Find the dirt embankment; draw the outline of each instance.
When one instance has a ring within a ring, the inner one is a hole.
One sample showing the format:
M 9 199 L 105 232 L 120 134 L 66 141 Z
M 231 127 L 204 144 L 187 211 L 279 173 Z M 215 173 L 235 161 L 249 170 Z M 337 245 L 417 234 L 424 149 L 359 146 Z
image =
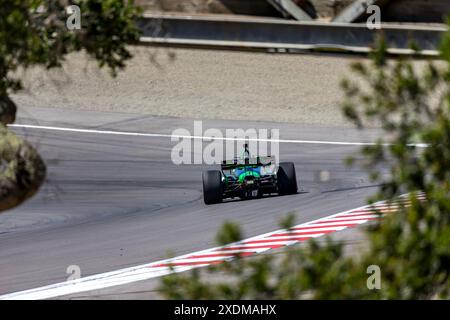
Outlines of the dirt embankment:
M 139 47 L 133 49 L 135 57 L 117 78 L 112 79 L 106 71 L 98 71 L 96 64 L 87 60 L 86 56 L 79 54 L 70 55 L 62 70 L 47 72 L 37 68 L 28 71 L 25 76 L 25 85 L 27 90 L 13 96 L 18 105 L 126 112 L 130 112 L 155 115 L 194 118 L 248 119 L 268 121 L 345 125 L 339 106 L 342 96 L 339 84 L 342 78 L 351 76 L 348 66 L 356 57 L 317 55 L 292 55 L 200 50 L 172 50 Z

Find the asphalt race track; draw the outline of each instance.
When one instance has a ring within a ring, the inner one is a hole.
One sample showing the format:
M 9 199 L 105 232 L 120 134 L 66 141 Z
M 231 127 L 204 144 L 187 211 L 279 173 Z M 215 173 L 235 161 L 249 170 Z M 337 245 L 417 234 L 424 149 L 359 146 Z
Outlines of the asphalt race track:
M 33 142 L 48 165 L 48 180 L 37 196 L 20 207 L 0 215 L 0 295 L 65 281 L 69 275 L 65 272 L 70 265 L 80 265 L 82 277 L 159 260 L 170 255 L 178 255 L 215 246 L 215 232 L 224 221 L 231 220 L 241 224 L 247 237 L 275 230 L 281 217 L 292 211 L 297 215 L 296 223 L 305 222 L 365 204 L 365 199 L 376 190 L 361 168 L 347 168 L 343 160 L 361 148 L 356 145 L 319 144 L 315 143 L 280 143 L 281 160 L 295 162 L 300 192 L 296 195 L 247 201 L 233 201 L 205 207 L 202 197 L 201 171 L 208 167 L 201 165 L 174 165 L 171 161 L 171 150 L 175 143 L 168 137 L 153 137 L 58 131 L 15 127 L 13 131 Z M 107 113 L 37 108 L 23 108 L 15 123 L 101 130 L 169 134 L 176 128 L 186 128 L 192 131 L 193 119 L 163 118 L 133 114 Z M 236 121 L 209 120 L 204 122 L 203 128 L 279 128 L 281 139 L 311 140 L 343 142 L 370 142 L 377 135 L 377 131 L 360 132 L 353 129 L 325 126 Z M 327 179 L 319 179 L 320 172 L 329 172 Z

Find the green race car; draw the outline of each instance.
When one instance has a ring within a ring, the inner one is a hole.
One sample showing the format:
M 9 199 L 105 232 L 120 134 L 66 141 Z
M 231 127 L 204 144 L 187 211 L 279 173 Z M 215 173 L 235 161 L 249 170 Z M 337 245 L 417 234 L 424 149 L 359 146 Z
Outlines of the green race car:
M 221 165 L 221 170 L 212 170 L 204 171 L 202 175 L 204 200 L 205 204 L 213 204 L 222 202 L 225 198 L 239 198 L 244 199 L 259 198 L 266 194 L 271 194 L 276 193 L 282 195 L 293 194 L 297 193 L 298 188 L 294 164 L 290 162 L 284 162 L 276 166 L 274 157 L 261 157 L 251 158 L 248 149 L 248 145 L 245 145 L 244 156 L 240 159 L 236 159 L 229 161 L 223 161 Z

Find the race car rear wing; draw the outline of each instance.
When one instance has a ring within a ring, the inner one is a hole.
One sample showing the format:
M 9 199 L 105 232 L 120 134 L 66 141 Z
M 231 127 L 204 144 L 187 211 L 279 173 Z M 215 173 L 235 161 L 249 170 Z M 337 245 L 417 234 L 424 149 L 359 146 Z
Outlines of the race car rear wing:
M 222 170 L 240 168 L 238 167 L 255 166 L 255 167 L 262 166 L 267 166 L 273 164 L 275 164 L 275 157 L 273 156 L 266 156 L 264 157 L 260 157 L 248 158 L 238 159 L 236 158 L 232 160 L 224 160 L 221 165 Z

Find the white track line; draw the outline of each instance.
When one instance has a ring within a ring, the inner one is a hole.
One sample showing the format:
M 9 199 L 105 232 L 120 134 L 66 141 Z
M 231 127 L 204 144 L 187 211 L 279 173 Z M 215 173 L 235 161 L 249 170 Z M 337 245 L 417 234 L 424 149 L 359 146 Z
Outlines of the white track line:
M 328 141 L 306 140 L 276 139 L 264 139 L 244 138 L 235 137 L 237 138 L 207 136 L 183 135 L 178 135 L 155 133 L 129 132 L 125 131 L 100 130 L 92 129 L 69 128 L 65 127 L 45 126 L 22 124 L 10 124 L 9 127 L 14 128 L 23 128 L 56 131 L 95 134 L 114 135 L 142 137 L 161 137 L 166 138 L 189 139 L 210 140 L 233 141 L 243 141 L 272 142 L 282 143 L 305 144 L 316 144 L 337 145 L 364 146 L 375 145 L 375 143 L 365 142 L 346 142 Z M 428 146 L 425 144 L 410 144 L 408 145 L 422 148 Z M 385 146 L 389 146 L 391 144 L 382 144 Z
M 205 266 L 224 261 L 228 261 L 234 258 L 227 255 L 221 256 L 217 254 L 246 253 L 249 255 L 262 253 L 269 250 L 289 246 L 303 240 L 289 240 L 277 242 L 275 238 L 272 238 L 284 233 L 307 232 L 303 230 L 316 231 L 324 231 L 319 233 L 307 235 L 305 238 L 317 237 L 330 233 L 346 229 L 347 227 L 343 226 L 335 227 L 331 224 L 318 224 L 320 222 L 344 216 L 349 213 L 363 209 L 367 209 L 371 206 L 364 206 L 358 208 L 338 213 L 327 217 L 304 223 L 293 227 L 291 231 L 282 229 L 246 239 L 239 242 L 230 244 L 226 246 L 213 248 L 191 253 L 177 257 L 129 268 L 104 273 L 33 289 L 8 294 L 0 296 L 0 300 L 18 300 L 45 299 L 58 297 L 83 292 L 101 289 L 116 286 L 163 276 L 175 272 L 182 272 L 196 268 Z M 368 220 L 343 221 L 349 224 L 357 223 L 359 224 L 367 222 Z M 266 241 L 260 244 L 257 243 L 247 244 L 245 242 L 257 241 L 259 240 Z M 373 205 L 382 205 L 381 201 Z M 297 238 L 303 238 L 301 235 Z

